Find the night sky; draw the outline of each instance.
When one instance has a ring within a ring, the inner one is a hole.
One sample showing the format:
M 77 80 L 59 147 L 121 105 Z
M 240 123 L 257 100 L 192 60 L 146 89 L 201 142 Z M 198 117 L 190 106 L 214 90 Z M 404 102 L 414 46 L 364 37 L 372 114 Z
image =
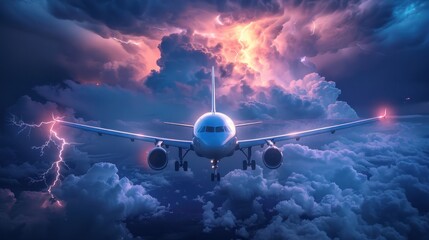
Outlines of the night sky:
M 429 2 L 422 0 L 330 0 L 324 1 L 302 0 L 196 1 L 126 0 L 2 0 L 0 4 L 0 75 L 2 83 L 0 100 L 0 235 L 2 239 L 429 239 Z M 216 69 L 217 110 L 228 115 L 236 122 L 263 121 L 261 125 L 238 128 L 239 139 L 267 136 L 324 126 L 378 115 L 386 108 L 390 117 L 382 122 L 328 134 L 277 143 L 284 156 L 284 163 L 276 170 L 266 169 L 260 158 L 264 149 L 254 148 L 253 154 L 257 164 L 256 170 L 240 170 L 245 157 L 240 151 L 220 162 L 220 183 L 210 181 L 210 161 L 191 153 L 186 157 L 190 168 L 188 172 L 175 172 L 173 163 L 178 157 L 176 148 L 168 148 L 170 163 L 162 172 L 149 169 L 146 157 L 153 144 L 94 134 L 56 125 L 44 124 L 40 129 L 16 125 L 20 123 L 38 124 L 43 121 L 51 121 L 53 116 L 80 123 L 151 135 L 191 140 L 192 129 L 163 125 L 163 121 L 193 123 L 201 114 L 210 111 L 210 66 Z M 66 141 L 58 182 L 52 164 L 59 159 L 61 147 L 60 138 Z M 44 149 L 40 149 L 53 133 L 59 136 Z

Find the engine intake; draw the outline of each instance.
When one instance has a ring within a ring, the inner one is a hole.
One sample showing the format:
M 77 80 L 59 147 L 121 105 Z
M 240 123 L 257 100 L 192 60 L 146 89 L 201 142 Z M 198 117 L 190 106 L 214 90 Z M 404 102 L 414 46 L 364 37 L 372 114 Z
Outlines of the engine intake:
M 148 156 L 148 162 L 151 169 L 156 170 L 160 170 L 164 169 L 167 165 L 168 162 L 167 153 L 165 149 L 161 147 L 155 147 L 155 148 L 151 150 Z
M 274 146 L 270 146 L 272 147 L 268 147 L 263 153 L 262 158 L 264 163 L 267 168 L 274 169 L 280 167 L 283 161 L 283 155 L 281 151 L 276 147 Z

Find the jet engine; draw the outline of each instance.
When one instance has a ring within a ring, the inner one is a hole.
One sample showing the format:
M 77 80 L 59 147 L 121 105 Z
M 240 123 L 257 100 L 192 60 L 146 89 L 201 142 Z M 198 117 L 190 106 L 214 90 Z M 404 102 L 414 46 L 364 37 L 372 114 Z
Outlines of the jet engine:
M 274 169 L 279 168 L 283 161 L 283 155 L 281 151 L 276 147 L 274 146 L 269 146 L 263 153 L 262 158 L 264 163 L 267 168 Z
M 151 169 L 156 170 L 160 170 L 164 169 L 167 165 L 168 162 L 167 153 L 165 149 L 161 147 L 155 147 L 155 148 L 151 150 L 148 156 L 148 162 Z

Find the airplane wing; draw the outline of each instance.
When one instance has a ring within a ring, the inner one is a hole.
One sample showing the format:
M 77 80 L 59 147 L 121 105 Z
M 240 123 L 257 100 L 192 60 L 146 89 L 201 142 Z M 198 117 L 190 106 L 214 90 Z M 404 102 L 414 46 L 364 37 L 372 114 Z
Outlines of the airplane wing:
M 194 126 L 191 124 L 184 123 L 168 122 L 163 122 L 164 124 L 183 127 L 193 128 Z
M 251 122 L 239 123 L 235 124 L 236 127 L 240 127 L 254 125 L 263 123 L 261 122 L 263 121 L 259 121 L 255 122 Z
M 131 141 L 138 140 L 149 142 L 156 144 L 162 141 L 162 144 L 168 146 L 178 147 L 186 149 L 192 149 L 192 141 L 175 139 L 158 137 L 154 136 L 150 136 L 142 134 L 128 132 L 98 127 L 76 123 L 59 120 L 55 120 L 60 124 L 66 126 L 83 130 L 98 133 L 100 136 L 104 134 L 114 136 L 131 139 Z
M 275 143 L 281 141 L 293 139 L 299 140 L 301 137 L 305 137 L 320 134 L 329 132 L 334 133 L 338 130 L 349 128 L 361 125 L 370 123 L 385 118 L 387 114 L 387 110 L 383 115 L 371 118 L 359 120 L 351 122 L 336 125 L 325 127 L 308 130 L 296 132 L 273 136 L 259 138 L 243 140 L 239 140 L 238 143 L 239 148 L 246 148 L 254 146 L 262 145 L 267 144 L 270 142 Z

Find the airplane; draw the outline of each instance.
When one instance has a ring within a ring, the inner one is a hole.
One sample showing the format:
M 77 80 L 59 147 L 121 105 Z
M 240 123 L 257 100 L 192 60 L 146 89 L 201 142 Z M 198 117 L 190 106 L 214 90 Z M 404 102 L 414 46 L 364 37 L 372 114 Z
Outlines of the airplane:
M 164 122 L 170 125 L 193 128 L 193 138 L 190 140 L 185 140 L 152 136 L 87 125 L 60 120 L 55 120 L 60 124 L 70 127 L 97 133 L 100 135 L 108 135 L 130 139 L 131 141 L 138 140 L 154 143 L 155 147 L 150 151 L 147 158 L 150 168 L 154 170 L 162 170 L 167 166 L 168 160 L 166 147 L 178 147 L 178 160 L 175 161 L 175 171 L 179 171 L 181 167 L 184 171 L 188 171 L 188 162 L 184 160 L 189 151 L 194 151 L 197 156 L 210 159 L 212 171 L 211 176 L 211 181 L 220 181 L 220 174 L 218 170 L 219 161 L 224 158 L 233 155 L 235 151 L 241 151 L 247 159 L 243 161 L 242 169 L 246 171 L 249 166 L 254 171 L 256 167 L 256 162 L 252 159 L 252 147 L 259 146 L 263 147 L 267 144 L 267 148 L 263 151 L 262 158 L 264 165 L 270 169 L 277 169 L 283 162 L 283 154 L 275 145 L 277 142 L 294 139 L 297 141 L 304 137 L 326 133 L 334 133 L 339 130 L 375 122 L 386 117 L 387 110 L 380 116 L 314 129 L 258 138 L 248 139 L 237 139 L 236 134 L 237 128 L 261 123 L 262 122 L 251 122 L 239 124 L 234 124 L 233 120 L 225 114 L 221 113 L 216 110 L 216 96 L 214 67 L 212 67 L 211 107 L 211 111 L 206 113 L 199 117 L 193 125 L 180 123 Z

